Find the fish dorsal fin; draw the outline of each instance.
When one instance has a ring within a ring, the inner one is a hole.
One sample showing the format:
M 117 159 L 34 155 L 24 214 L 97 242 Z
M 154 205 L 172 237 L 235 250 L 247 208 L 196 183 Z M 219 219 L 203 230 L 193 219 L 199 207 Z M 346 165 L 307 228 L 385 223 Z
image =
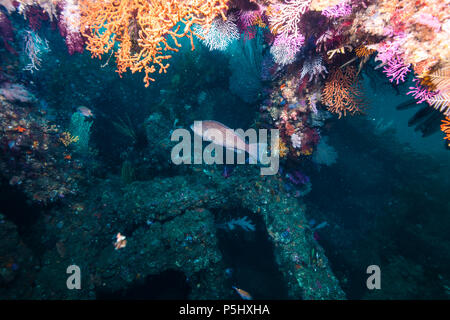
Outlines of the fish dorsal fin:
M 226 130 L 230 130 L 234 132 L 237 137 L 238 137 L 244 141 L 245 141 L 245 139 L 242 135 L 238 133 L 233 129 L 227 126 L 220 122 L 213 120 L 207 120 L 203 122 L 209 122 L 217 124 L 217 125 L 222 127 Z

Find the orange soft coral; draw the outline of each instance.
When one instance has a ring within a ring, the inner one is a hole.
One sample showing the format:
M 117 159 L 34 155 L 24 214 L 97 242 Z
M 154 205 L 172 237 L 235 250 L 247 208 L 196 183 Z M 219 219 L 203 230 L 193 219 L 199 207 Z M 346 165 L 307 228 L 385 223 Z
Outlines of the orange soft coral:
M 362 98 L 362 94 L 357 79 L 357 74 L 354 67 L 351 66 L 344 69 L 337 68 L 333 70 L 326 83 L 322 95 L 322 102 L 328 106 L 328 110 L 339 115 L 340 119 L 342 115 L 346 116 L 347 112 L 351 114 L 360 113 L 365 104 Z
M 356 55 L 360 58 L 368 57 L 376 51 L 376 50 L 366 47 L 368 46 L 362 45 L 358 47 L 355 50 Z
M 118 44 L 116 54 L 117 71 L 120 75 L 130 69 L 133 73 L 137 71 L 145 71 L 144 81 L 146 88 L 153 79 L 149 76 L 159 68 L 159 73 L 166 72 L 169 65 L 166 61 L 172 57 L 167 51 L 178 52 L 177 47 L 181 47 L 178 39 L 185 37 L 190 39 L 192 48 L 194 51 L 193 35 L 198 36 L 193 29 L 193 24 L 209 27 L 216 16 L 221 15 L 223 19 L 227 19 L 224 14 L 227 9 L 226 0 L 189 0 L 185 1 L 173 0 L 107 0 L 103 1 L 89 0 L 79 0 L 81 15 L 81 32 L 87 39 L 87 49 L 91 52 L 93 57 L 100 57 L 114 49 L 115 44 Z
M 450 141 L 450 117 L 446 117 L 446 119 L 442 120 L 441 129 L 441 130 L 447 135 L 443 138 Z

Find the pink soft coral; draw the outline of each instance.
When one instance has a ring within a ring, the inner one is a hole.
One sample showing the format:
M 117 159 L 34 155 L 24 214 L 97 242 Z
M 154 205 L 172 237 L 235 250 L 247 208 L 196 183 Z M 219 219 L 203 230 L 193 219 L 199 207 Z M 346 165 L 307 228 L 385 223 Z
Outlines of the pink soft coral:
M 407 92 L 407 95 L 411 95 L 417 100 L 417 104 L 427 101 L 432 98 L 436 95 L 436 92 L 431 91 L 426 87 L 421 85 L 419 79 L 413 79 L 417 86 L 408 88 L 412 91 Z
M 384 66 L 384 68 L 383 72 L 385 72 L 389 78 L 390 82 L 392 82 L 396 81 L 396 84 L 399 84 L 399 82 L 404 82 L 407 74 L 410 70 L 409 65 L 405 65 L 402 59 L 396 56 L 393 57 L 393 58 L 388 61 L 386 66 Z
M 295 61 L 295 57 L 304 43 L 305 39 L 301 34 L 294 36 L 293 35 L 289 36 L 283 34 L 279 34 L 275 39 L 270 51 L 276 63 L 282 65 L 286 65 L 291 63 Z
M 84 41 L 81 35 L 80 30 L 80 11 L 77 3 L 72 0 L 67 0 L 62 6 L 62 11 L 58 22 L 58 26 L 61 34 L 65 39 L 68 50 L 71 55 L 76 52 L 80 53 L 83 52 L 84 46 Z
M 323 15 L 329 18 L 337 18 L 350 15 L 352 12 L 352 7 L 350 3 L 346 1 L 344 1 L 334 6 L 330 7 L 327 8 L 322 11 L 322 15 Z

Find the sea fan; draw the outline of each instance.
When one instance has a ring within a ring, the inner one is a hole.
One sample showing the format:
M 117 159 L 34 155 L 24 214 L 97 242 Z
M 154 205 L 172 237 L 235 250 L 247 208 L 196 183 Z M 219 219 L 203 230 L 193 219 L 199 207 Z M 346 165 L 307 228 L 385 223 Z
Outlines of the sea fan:
M 450 64 L 448 61 L 443 67 L 437 70 L 429 75 L 430 79 L 430 80 L 436 88 L 436 90 L 438 90 L 442 92 L 448 93 L 450 89 Z
M 203 27 L 198 27 L 196 31 L 202 37 L 201 42 L 211 50 L 225 51 L 230 44 L 237 39 L 239 39 L 240 35 L 238 28 L 236 24 L 237 19 L 234 14 L 229 14 L 226 21 L 219 17 L 215 18 L 209 30 L 207 30 Z
M 428 100 L 427 100 L 432 107 L 442 112 L 447 116 L 450 116 L 450 94 L 446 93 L 439 93 L 432 98 Z
M 427 100 L 432 107 L 444 113 L 445 115 L 450 116 L 450 64 L 446 63 L 444 67 L 437 70 L 429 75 L 431 83 L 433 84 L 438 92 L 433 98 Z
M 308 82 L 313 81 L 311 80 L 315 79 L 316 84 L 320 74 L 323 78 L 325 78 L 325 74 L 329 72 L 327 70 L 326 68 L 323 64 L 322 58 L 320 55 L 316 55 L 304 61 L 302 69 L 300 76 L 301 80 L 302 78 L 308 75 Z
M 279 34 L 275 39 L 270 51 L 276 63 L 283 66 L 294 62 L 296 58 L 296 54 L 300 51 L 301 48 L 304 43 L 305 39 L 303 35 L 299 34 L 295 36 L 291 35 L 287 36 L 283 34 Z

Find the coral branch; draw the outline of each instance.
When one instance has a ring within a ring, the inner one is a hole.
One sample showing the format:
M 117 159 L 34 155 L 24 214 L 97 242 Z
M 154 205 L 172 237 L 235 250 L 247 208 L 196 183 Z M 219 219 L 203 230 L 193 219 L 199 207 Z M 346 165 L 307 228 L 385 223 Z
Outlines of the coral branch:
M 204 26 L 208 30 L 216 16 L 220 15 L 225 20 L 225 11 L 228 7 L 225 0 L 190 0 L 186 1 L 168 0 L 155 0 L 151 1 L 135 0 L 107 1 L 79 0 L 81 16 L 80 22 L 82 35 L 87 38 L 87 49 L 91 52 L 93 57 L 101 58 L 105 54 L 114 49 L 116 44 L 118 48 L 115 55 L 119 75 L 129 70 L 133 72 L 145 72 L 144 82 L 145 86 L 149 86 L 149 82 L 155 80 L 149 76 L 159 68 L 159 73 L 165 73 L 169 65 L 166 61 L 172 57 L 166 51 L 177 52 L 181 44 L 177 41 L 185 36 L 189 39 L 194 50 L 193 35 L 197 35 L 193 29 L 194 24 Z
M 328 110 L 339 115 L 340 119 L 342 115 L 346 116 L 347 112 L 353 115 L 361 112 L 365 104 L 361 96 L 362 95 L 357 78 L 355 67 L 346 67 L 343 72 L 340 68 L 334 69 L 325 85 L 322 95 L 322 100 L 324 104 L 328 106 Z

